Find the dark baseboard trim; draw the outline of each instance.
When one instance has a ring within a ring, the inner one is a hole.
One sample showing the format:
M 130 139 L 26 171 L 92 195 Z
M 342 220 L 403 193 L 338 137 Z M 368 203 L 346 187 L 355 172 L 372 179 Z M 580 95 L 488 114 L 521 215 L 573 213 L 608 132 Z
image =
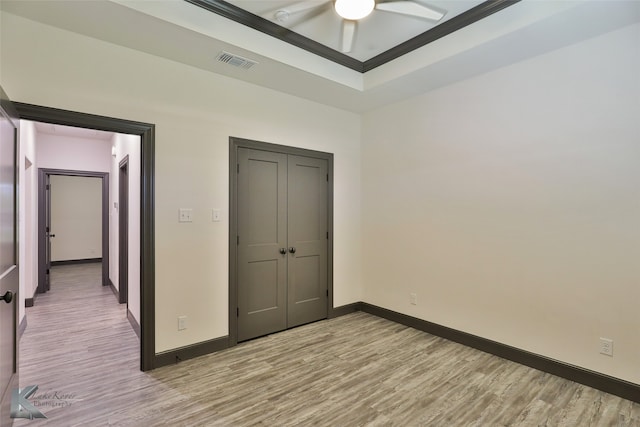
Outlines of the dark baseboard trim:
M 25 298 L 25 308 L 33 307 L 35 303 L 36 296 L 38 295 L 38 288 L 37 286 L 31 298 Z
M 67 260 L 53 261 L 51 262 L 51 266 L 71 265 L 76 264 L 98 263 L 102 262 L 102 258 L 89 258 L 91 259 L 87 259 Z
M 223 350 L 229 348 L 229 337 L 227 336 L 222 337 L 195 344 L 164 352 L 155 354 L 154 369 L 158 368 L 201 356 Z
M 207 341 L 156 354 L 155 357 L 154 369 L 160 367 L 169 365 L 229 348 L 229 337 L 227 336 Z M 333 318 L 349 314 L 360 310 L 361 303 L 358 302 L 334 308 L 329 311 L 328 318 Z M 128 310 L 127 314 L 130 322 L 135 322 L 135 320 Z M 109 279 L 112 289 L 117 292 Z M 132 324 L 134 330 L 137 328 Z
M 118 290 L 113 283 L 109 277 L 108 280 L 108 285 L 112 291 L 116 298 L 119 304 L 119 294 Z
M 635 402 L 640 403 L 640 385 L 546 357 L 474 335 L 420 319 L 390 310 L 366 303 L 359 303 L 360 310 L 367 313 L 380 317 L 474 348 L 532 368 L 558 376 Z
M 358 311 L 362 311 L 457 343 L 548 373 L 615 395 L 634 402 L 640 403 L 640 385 L 533 353 L 471 334 L 363 302 L 357 302 L 330 309 L 328 318 L 333 318 L 349 314 Z M 229 337 L 227 336 L 180 348 L 156 354 L 154 366 L 158 368 L 229 348 Z
M 18 339 L 20 339 L 25 331 L 27 327 L 27 316 L 25 315 L 21 321 L 18 330 Z
M 140 338 L 141 333 L 140 330 L 140 326 L 138 322 L 130 311 L 127 308 L 127 318 L 138 338 Z
M 328 318 L 330 319 L 338 317 L 352 313 L 360 310 L 361 303 L 353 303 L 333 308 L 329 310 Z

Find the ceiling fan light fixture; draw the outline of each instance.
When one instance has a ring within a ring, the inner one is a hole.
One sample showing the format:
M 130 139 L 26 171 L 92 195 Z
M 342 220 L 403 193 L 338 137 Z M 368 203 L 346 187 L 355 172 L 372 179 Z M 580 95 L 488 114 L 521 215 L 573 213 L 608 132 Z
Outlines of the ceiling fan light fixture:
M 359 20 L 369 15 L 373 10 L 375 6 L 375 0 L 335 0 L 335 11 L 343 18 L 349 20 Z

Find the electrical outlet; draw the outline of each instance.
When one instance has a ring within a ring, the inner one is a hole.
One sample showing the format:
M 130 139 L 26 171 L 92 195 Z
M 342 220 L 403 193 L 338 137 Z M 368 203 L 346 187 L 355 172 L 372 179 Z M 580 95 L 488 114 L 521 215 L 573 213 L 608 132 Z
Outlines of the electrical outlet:
M 193 211 L 192 209 L 184 208 L 180 208 L 179 211 L 179 222 L 183 223 L 184 222 L 192 222 L 193 220 Z
M 184 330 L 187 328 L 186 323 L 187 317 L 185 316 L 178 316 L 178 330 Z
M 417 294 L 415 293 L 410 293 L 410 303 L 413 305 L 417 305 Z
M 600 337 L 600 353 L 609 356 L 613 356 L 613 341 L 612 339 L 604 338 Z

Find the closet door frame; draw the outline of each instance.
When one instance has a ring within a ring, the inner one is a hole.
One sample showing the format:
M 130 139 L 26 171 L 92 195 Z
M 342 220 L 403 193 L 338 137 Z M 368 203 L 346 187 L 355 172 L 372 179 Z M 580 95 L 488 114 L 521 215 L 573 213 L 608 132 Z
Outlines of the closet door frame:
M 234 137 L 229 137 L 229 294 L 229 346 L 235 346 L 238 342 L 238 287 L 237 283 L 238 253 L 238 224 L 237 220 L 238 206 L 237 194 L 238 188 L 238 148 L 244 148 L 322 159 L 327 161 L 328 184 L 327 201 L 328 243 L 327 265 L 328 295 L 327 317 L 332 317 L 331 313 L 334 307 L 333 300 L 333 191 L 334 184 L 333 161 L 333 154 L 324 152 L 305 149 Z

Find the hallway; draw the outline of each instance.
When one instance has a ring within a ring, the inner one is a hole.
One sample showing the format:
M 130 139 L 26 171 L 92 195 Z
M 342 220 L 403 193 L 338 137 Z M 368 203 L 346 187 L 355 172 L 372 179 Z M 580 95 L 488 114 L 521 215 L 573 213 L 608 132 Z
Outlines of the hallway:
M 27 328 L 20 342 L 20 386 L 36 385 L 40 388 L 30 400 L 47 416 L 47 421 L 39 420 L 37 425 L 74 425 L 86 416 L 85 423 L 98 418 L 103 411 L 110 412 L 115 408 L 105 403 L 106 399 L 124 388 L 132 380 L 139 386 L 139 378 L 147 378 L 139 369 L 139 342 L 126 317 L 126 305 L 120 305 L 109 287 L 101 286 L 101 263 L 57 266 L 51 269 L 51 289 L 48 293 L 37 295 L 34 307 L 27 308 Z M 32 425 L 28 420 L 16 420 L 14 426 Z

